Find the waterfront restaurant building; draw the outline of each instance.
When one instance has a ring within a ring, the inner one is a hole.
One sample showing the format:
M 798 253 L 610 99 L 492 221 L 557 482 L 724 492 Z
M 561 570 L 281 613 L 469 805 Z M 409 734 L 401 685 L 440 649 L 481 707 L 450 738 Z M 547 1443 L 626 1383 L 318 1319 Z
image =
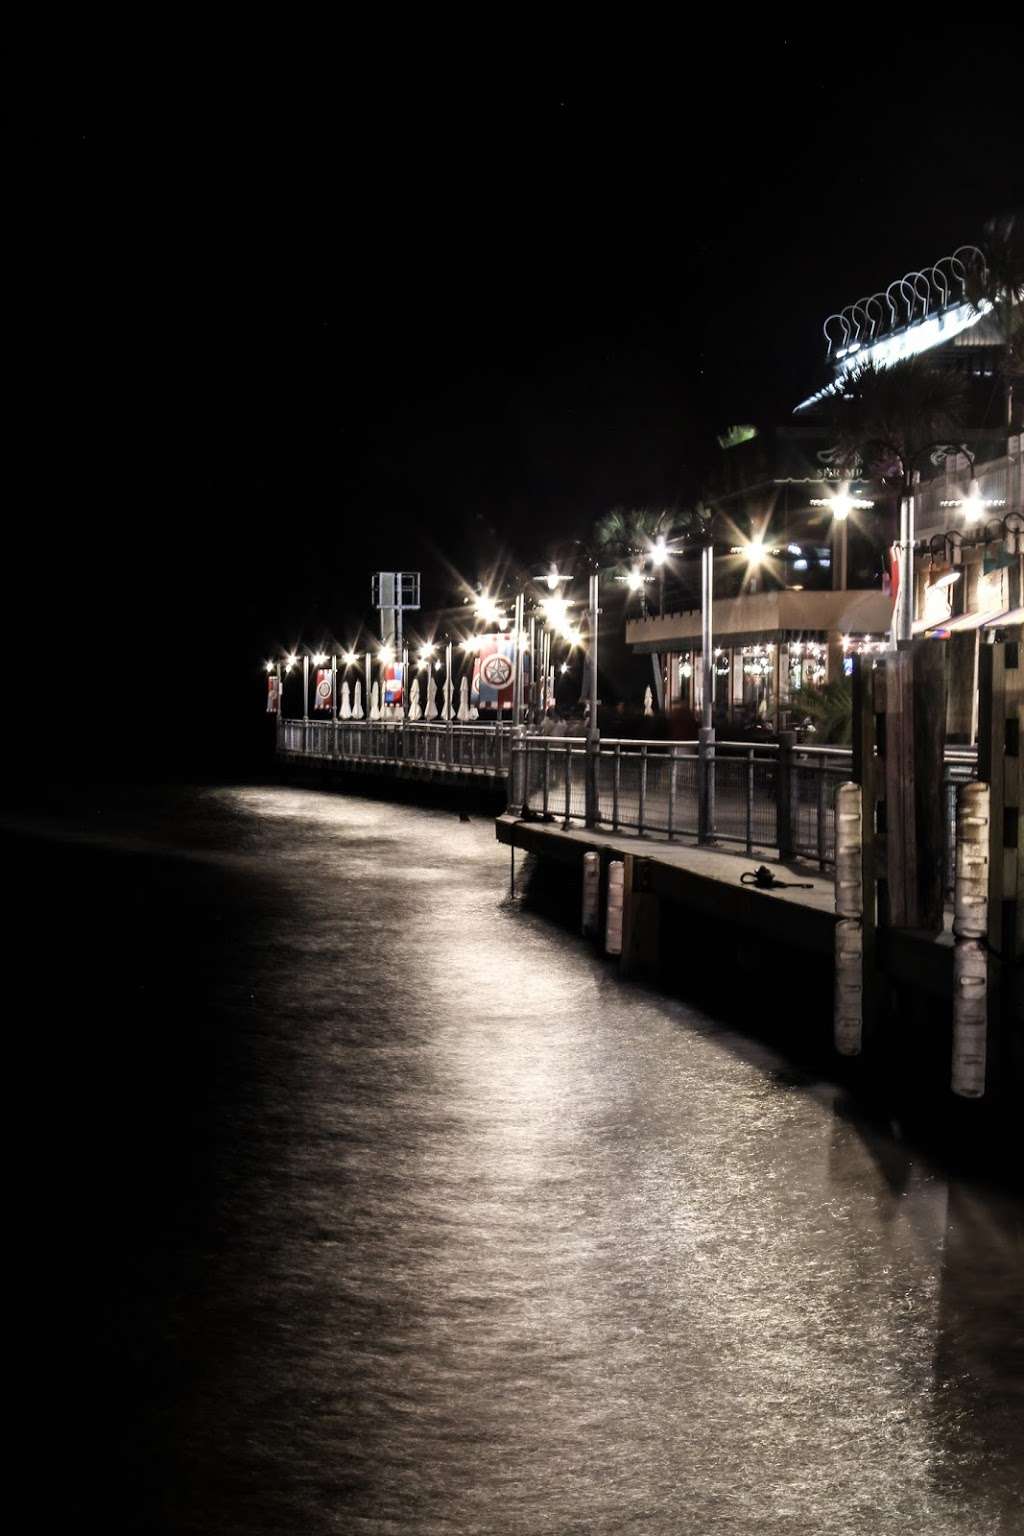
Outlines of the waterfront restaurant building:
M 731 553 L 716 541 L 713 623 L 716 728 L 760 724 L 776 730 L 799 722 L 799 690 L 819 687 L 850 673 L 853 654 L 885 649 L 892 629 L 896 576 L 893 545 L 898 529 L 898 493 L 878 483 L 841 481 L 817 406 L 827 390 L 798 406 L 793 424 L 776 435 L 757 463 L 748 465 L 748 489 L 730 500 L 729 520 L 737 534 Z M 915 496 L 914 631 L 950 644 L 947 731 L 951 740 L 975 738 L 978 647 L 1001 631 L 1020 636 L 1024 571 L 1024 506 L 1019 389 L 1014 418 L 977 421 L 962 433 L 964 452 L 935 455 Z M 896 345 L 898 356 L 933 350 L 936 365 L 961 369 L 976 383 L 978 399 L 998 403 L 998 337 L 991 316 L 979 315 L 940 285 L 931 312 L 916 314 L 906 298 L 902 326 L 880 332 L 875 349 Z M 701 619 L 696 559 L 678 559 L 664 612 L 628 620 L 625 638 L 635 652 L 657 656 L 666 710 L 682 705 L 698 717 L 702 706 Z M 877 296 L 843 313 L 847 339 L 860 319 L 882 313 Z M 916 300 L 924 309 L 924 278 Z

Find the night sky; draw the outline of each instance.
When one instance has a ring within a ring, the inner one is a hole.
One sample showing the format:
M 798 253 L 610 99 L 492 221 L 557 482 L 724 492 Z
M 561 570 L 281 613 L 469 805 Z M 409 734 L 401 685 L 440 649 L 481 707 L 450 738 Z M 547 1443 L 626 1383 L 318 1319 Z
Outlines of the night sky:
M 665 36 L 595 62 L 537 42 L 528 59 L 475 36 L 465 68 L 440 36 L 403 57 L 352 46 L 340 57 L 281 60 L 279 77 L 239 59 L 227 78 L 96 96 L 50 111 L 37 100 L 12 109 L 7 126 L 8 370 L 16 395 L 7 417 L 9 722 L 25 713 L 61 716 L 103 761 L 98 710 L 131 722 L 142 753 L 197 767 L 242 761 L 260 736 L 261 660 L 276 645 L 355 640 L 373 568 L 422 568 L 427 605 L 445 602 L 453 570 L 475 580 L 507 551 L 534 562 L 617 503 L 662 503 L 692 496 L 713 432 L 732 422 L 780 420 L 820 379 L 827 312 L 979 236 L 984 218 L 1024 196 L 1020 26 L 945 29 L 936 34 L 743 31 L 737 25 L 684 47 Z M 193 718 L 211 751 L 181 745 L 184 718 Z

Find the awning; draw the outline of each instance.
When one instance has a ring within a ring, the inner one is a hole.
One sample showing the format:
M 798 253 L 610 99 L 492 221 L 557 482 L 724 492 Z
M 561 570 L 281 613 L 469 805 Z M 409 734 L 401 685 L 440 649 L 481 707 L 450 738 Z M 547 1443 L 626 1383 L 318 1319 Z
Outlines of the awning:
M 987 628 L 1019 626 L 1024 624 L 1024 606 L 1020 606 L 1013 609 L 1009 609 L 996 617 L 987 621 L 983 627 Z
M 1012 618 L 1013 611 L 1019 613 L 1023 610 L 1002 610 L 994 609 L 965 614 L 925 627 L 927 633 L 935 637 L 941 638 L 953 633 L 968 632 L 984 627 L 1000 626 L 1022 622 L 1019 618 Z

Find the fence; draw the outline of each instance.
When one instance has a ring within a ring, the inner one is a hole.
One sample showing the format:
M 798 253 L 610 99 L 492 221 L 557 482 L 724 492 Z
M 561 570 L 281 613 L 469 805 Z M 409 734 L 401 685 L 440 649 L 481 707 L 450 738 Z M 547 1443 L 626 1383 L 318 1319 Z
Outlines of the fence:
M 415 723 L 280 720 L 279 750 L 330 760 L 414 766 L 501 777 L 509 772 L 511 728 Z
M 667 838 L 701 836 L 700 804 L 702 787 L 706 786 L 711 813 L 708 833 L 718 843 L 739 843 L 749 855 L 756 849 L 777 849 L 783 856 L 806 855 L 824 866 L 835 861 L 834 799 L 836 787 L 851 777 L 850 749 L 719 742 L 705 749 L 692 742 L 601 741 L 589 752 L 584 738 L 521 737 L 513 743 L 512 804 L 525 813 L 559 820 L 567 827 L 588 820 L 587 775 L 594 774 L 593 820 L 613 830 Z M 944 861 L 947 887 L 952 890 L 956 785 L 975 776 L 975 757 L 970 751 L 948 752 L 943 776 L 946 802 Z
M 812 858 L 824 868 L 835 856 L 834 799 L 836 787 L 851 777 L 851 752 L 845 748 L 718 742 L 706 749 L 693 742 L 601 740 L 589 750 L 586 739 L 514 735 L 510 727 L 449 724 L 280 720 L 279 748 L 285 752 L 332 760 L 501 778 L 510 774 L 510 804 L 519 811 L 560 821 L 566 827 L 591 822 L 639 836 L 705 838 L 741 845 L 748 855 L 756 848 Z M 953 891 L 955 790 L 977 774 L 974 750 L 947 750 L 944 772 L 945 831 L 943 855 L 946 889 Z M 700 817 L 701 789 L 705 789 L 711 822 L 703 829 Z

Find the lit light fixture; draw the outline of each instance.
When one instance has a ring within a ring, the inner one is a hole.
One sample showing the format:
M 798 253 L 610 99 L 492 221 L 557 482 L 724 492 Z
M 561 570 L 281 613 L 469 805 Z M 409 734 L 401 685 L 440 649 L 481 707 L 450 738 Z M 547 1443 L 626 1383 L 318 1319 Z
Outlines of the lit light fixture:
M 478 620 L 484 623 L 500 623 L 502 616 L 502 609 L 486 592 L 478 597 L 475 606 L 475 614 Z
M 328 659 L 325 653 L 318 652 L 314 654 L 313 659 L 314 665 L 321 666 L 325 664 Z
M 546 583 L 549 591 L 556 592 L 560 583 L 569 581 L 570 577 L 564 574 L 559 573 L 556 563 L 552 562 L 548 572 L 543 579 Z
M 639 590 L 643 584 L 644 578 L 638 567 L 633 566 L 626 577 L 626 582 L 630 591 L 635 592 Z
M 979 521 L 984 514 L 986 503 L 981 496 L 977 480 L 972 478 L 968 495 L 963 501 L 962 508 L 966 522 L 971 523 Z
M 379 649 L 378 656 L 380 663 L 386 666 L 393 664 L 395 660 L 395 652 L 393 647 L 389 645 L 384 645 Z
M 343 659 L 346 666 L 351 666 L 356 664 L 358 659 L 356 653 L 351 650 L 344 653 Z
M 767 554 L 767 549 L 762 540 L 751 540 L 742 548 L 749 565 L 760 565 Z
M 962 572 L 959 570 L 947 572 L 929 583 L 930 588 L 936 589 L 948 588 L 961 578 Z
M 266 662 L 266 672 L 269 674 L 273 672 L 275 667 L 275 663 L 271 662 Z
M 568 620 L 568 611 L 570 604 L 566 599 L 558 596 L 553 596 L 542 600 L 540 606 L 548 624 L 553 628 L 557 629 L 566 624 Z
M 560 669 L 560 673 L 563 675 L 567 674 L 569 670 L 568 663 L 562 662 Z
M 668 554 L 665 539 L 663 535 L 659 535 L 656 540 L 650 552 L 652 562 L 657 567 L 661 567 L 666 561 Z
M 434 644 L 425 644 L 419 648 L 418 655 L 418 661 L 421 666 L 425 666 L 434 654 L 436 647 Z
M 846 521 L 853 510 L 868 510 L 874 507 L 874 502 L 867 498 L 849 495 L 847 485 L 841 485 L 837 492 L 825 498 L 812 498 L 809 504 L 814 507 L 827 507 L 837 521 Z
M 975 524 L 981 521 L 988 509 L 1006 506 L 1005 499 L 984 497 L 980 493 L 980 489 L 977 479 L 972 477 L 966 497 L 940 501 L 940 506 L 947 508 L 958 507 L 962 510 L 966 524 Z

